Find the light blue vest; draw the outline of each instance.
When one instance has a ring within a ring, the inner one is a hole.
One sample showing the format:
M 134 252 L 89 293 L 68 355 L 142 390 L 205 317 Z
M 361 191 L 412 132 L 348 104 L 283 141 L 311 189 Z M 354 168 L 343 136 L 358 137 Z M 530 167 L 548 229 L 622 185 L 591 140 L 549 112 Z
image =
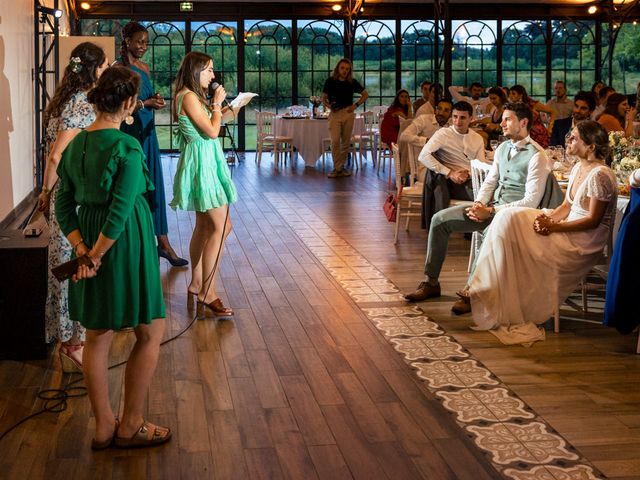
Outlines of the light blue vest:
M 519 149 L 517 153 L 510 159 L 508 157 L 510 150 L 510 143 L 507 141 L 503 148 L 498 148 L 494 157 L 494 162 L 499 161 L 499 180 L 498 185 L 494 193 L 494 204 L 500 205 L 520 200 L 524 197 L 528 171 L 529 163 L 532 158 L 538 151 L 536 147 L 530 143 Z

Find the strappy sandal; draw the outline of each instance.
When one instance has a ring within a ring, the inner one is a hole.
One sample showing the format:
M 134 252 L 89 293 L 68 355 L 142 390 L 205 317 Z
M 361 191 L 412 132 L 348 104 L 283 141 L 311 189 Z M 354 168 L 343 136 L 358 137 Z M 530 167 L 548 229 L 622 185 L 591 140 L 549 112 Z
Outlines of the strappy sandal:
M 157 426 L 144 420 L 142 425 L 131 438 L 126 438 L 120 437 L 116 435 L 113 443 L 115 447 L 124 449 L 131 448 L 140 448 L 158 445 L 166 442 L 170 439 L 172 434 L 169 428 Z
M 72 354 L 76 352 L 80 351 L 80 359 L 82 359 L 82 350 L 84 346 L 84 342 L 77 344 L 61 343 L 59 350 L 59 356 L 63 373 L 82 373 L 82 360 L 78 361 Z
M 115 420 L 115 427 L 112 436 L 106 440 L 99 442 L 94 438 L 91 442 L 91 450 L 103 450 L 110 447 L 113 443 L 120 424 L 118 417 Z
M 234 311 L 230 308 L 224 306 L 219 297 L 210 303 L 206 303 L 199 300 L 199 306 L 204 307 L 203 310 L 209 310 L 209 312 L 213 314 L 214 317 L 219 318 L 229 318 L 234 315 Z

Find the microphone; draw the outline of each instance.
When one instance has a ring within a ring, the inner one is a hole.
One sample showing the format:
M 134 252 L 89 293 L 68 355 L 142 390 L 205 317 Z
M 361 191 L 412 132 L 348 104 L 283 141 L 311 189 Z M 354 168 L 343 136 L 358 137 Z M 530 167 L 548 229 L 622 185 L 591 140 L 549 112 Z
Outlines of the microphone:
M 209 85 L 207 89 L 207 96 L 208 100 L 212 101 L 214 97 L 215 93 L 215 92 L 221 85 L 220 83 L 213 81 L 209 84 Z M 229 102 L 225 97 L 222 102 L 223 105 L 229 106 Z

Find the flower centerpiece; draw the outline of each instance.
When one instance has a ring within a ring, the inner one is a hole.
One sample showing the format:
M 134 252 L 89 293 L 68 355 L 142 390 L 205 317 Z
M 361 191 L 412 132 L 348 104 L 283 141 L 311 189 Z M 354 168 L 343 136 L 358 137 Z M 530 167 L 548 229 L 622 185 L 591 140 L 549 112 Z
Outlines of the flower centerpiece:
M 621 193 L 629 195 L 629 177 L 632 172 L 640 167 L 640 137 L 635 137 L 627 138 L 622 131 L 609 132 L 609 142 L 612 152 L 612 162 L 611 167 L 621 185 Z
M 317 118 L 318 116 L 318 107 L 323 104 L 322 103 L 322 97 L 320 96 L 310 96 L 309 99 L 312 105 L 312 114 L 313 118 Z

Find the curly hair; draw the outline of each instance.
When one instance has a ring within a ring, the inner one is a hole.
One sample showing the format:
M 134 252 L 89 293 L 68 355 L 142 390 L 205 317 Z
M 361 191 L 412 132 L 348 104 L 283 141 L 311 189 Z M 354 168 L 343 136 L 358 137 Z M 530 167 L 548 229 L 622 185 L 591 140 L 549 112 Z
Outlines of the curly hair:
M 139 88 L 141 81 L 140 76 L 128 68 L 121 66 L 113 66 L 105 71 L 98 81 L 95 87 L 89 92 L 88 97 L 89 102 L 93 104 L 98 112 L 111 113 L 115 113 L 119 111 L 124 101 L 138 94 Z
M 83 42 L 75 47 L 72 51 L 70 57 L 70 61 L 64 71 L 63 77 L 44 113 L 45 124 L 52 118 L 60 116 L 66 104 L 73 95 L 81 91 L 89 90 L 97 81 L 96 74 L 96 70 L 106 61 L 106 56 L 102 48 L 90 42 Z

